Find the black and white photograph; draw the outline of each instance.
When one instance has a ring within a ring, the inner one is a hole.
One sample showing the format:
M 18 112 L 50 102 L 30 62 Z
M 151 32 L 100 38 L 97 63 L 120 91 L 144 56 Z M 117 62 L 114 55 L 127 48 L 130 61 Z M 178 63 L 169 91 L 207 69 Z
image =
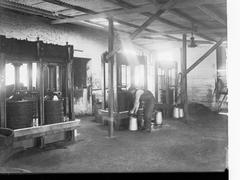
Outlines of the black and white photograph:
M 231 93 L 229 82 L 229 61 L 239 61 L 239 57 L 233 57 L 229 47 L 229 13 L 233 24 L 239 24 L 237 12 L 230 14 L 228 8 L 238 8 L 231 4 L 232 0 L 0 0 L 0 174 L 40 174 L 129 173 L 133 174 L 150 173 L 222 173 L 228 180 L 228 171 L 232 171 L 229 162 L 229 121 L 239 121 L 237 117 L 231 118 L 229 105 Z M 232 84 L 239 84 L 236 78 Z M 234 108 L 240 108 L 237 103 Z

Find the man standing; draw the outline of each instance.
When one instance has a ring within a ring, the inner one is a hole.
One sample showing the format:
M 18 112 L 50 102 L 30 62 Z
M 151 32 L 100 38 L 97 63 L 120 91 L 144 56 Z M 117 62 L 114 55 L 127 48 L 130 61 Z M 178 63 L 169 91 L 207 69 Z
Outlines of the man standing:
M 145 90 L 139 89 L 132 87 L 130 87 L 128 91 L 134 96 L 134 105 L 130 112 L 132 114 L 136 114 L 138 110 L 141 103 L 143 104 L 144 120 L 144 130 L 148 132 L 151 132 L 151 123 L 152 113 L 153 113 L 156 101 L 153 95 L 149 90 Z

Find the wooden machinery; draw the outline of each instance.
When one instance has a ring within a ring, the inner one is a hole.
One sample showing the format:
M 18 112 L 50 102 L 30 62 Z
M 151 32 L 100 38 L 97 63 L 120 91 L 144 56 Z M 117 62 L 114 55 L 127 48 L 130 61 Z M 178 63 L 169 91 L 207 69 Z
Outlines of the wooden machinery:
M 178 77 L 177 66 L 177 62 L 172 61 L 168 62 L 162 61 L 156 61 L 155 64 L 155 97 L 157 101 L 156 109 L 162 111 L 165 117 L 169 117 L 172 111 L 174 105 L 177 104 L 178 90 Z
M 121 53 L 117 53 L 114 58 L 116 58 L 116 64 L 111 67 L 108 66 L 104 53 L 102 59 L 102 78 L 103 76 L 102 85 L 102 94 L 103 98 L 102 103 L 102 108 L 99 113 L 102 115 L 103 121 L 108 120 L 109 115 L 108 108 L 108 90 L 107 79 L 109 76 L 109 71 L 106 71 L 106 69 L 112 68 L 112 73 L 114 89 L 114 94 L 113 92 L 114 98 L 114 103 L 113 107 L 114 111 L 114 125 L 115 129 L 120 129 L 121 125 L 128 124 L 128 115 L 129 111 L 133 104 L 133 101 L 131 96 L 127 90 L 128 87 L 133 86 L 140 88 L 147 88 L 147 62 L 146 56 L 134 56 L 132 55 L 128 56 Z M 137 80 L 140 78 L 139 82 Z
M 35 41 L 19 40 L 11 38 L 7 38 L 4 36 L 0 36 L 0 117 L 1 127 L 5 127 L 14 129 L 16 140 L 21 139 L 21 140 L 29 138 L 35 139 L 36 145 L 44 146 L 44 136 L 46 135 L 61 132 L 65 132 L 65 137 L 69 139 L 74 139 L 74 131 L 79 125 L 79 120 L 75 120 L 73 105 L 73 75 L 72 70 L 73 50 L 73 46 L 67 44 L 63 46 L 45 43 L 39 40 L 39 38 Z M 13 64 L 15 69 L 15 82 L 14 87 L 11 92 L 5 85 L 5 68 L 8 63 Z M 20 76 L 19 70 L 22 64 L 27 64 L 28 83 L 28 87 L 22 87 L 19 80 Z M 33 73 L 32 69 L 34 62 L 37 66 L 36 81 L 36 86 L 33 88 Z

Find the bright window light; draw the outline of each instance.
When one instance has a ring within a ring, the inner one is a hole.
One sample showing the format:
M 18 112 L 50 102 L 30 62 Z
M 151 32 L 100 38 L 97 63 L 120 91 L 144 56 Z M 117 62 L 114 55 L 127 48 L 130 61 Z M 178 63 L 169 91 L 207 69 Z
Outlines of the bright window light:
M 28 76 L 27 71 L 28 73 L 27 68 L 27 64 L 23 64 L 20 68 L 20 83 L 24 83 L 22 84 L 26 87 L 28 84 Z
M 36 87 L 36 80 L 37 76 L 36 78 L 37 74 L 37 63 L 33 63 L 32 66 L 32 86 L 35 87 Z
M 13 84 L 15 84 L 15 75 L 14 66 L 13 65 L 9 63 L 10 64 L 6 64 L 5 69 L 5 81 L 7 86 Z

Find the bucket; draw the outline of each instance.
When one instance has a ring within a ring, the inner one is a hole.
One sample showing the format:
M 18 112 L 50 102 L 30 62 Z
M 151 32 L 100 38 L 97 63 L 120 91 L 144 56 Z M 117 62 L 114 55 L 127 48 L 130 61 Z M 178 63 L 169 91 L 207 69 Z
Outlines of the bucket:
M 184 112 L 182 108 L 180 108 L 179 111 L 179 117 L 182 118 L 184 117 Z
M 132 116 L 131 115 L 129 122 L 129 130 L 132 131 L 136 131 L 138 129 L 137 126 L 137 118 Z
M 157 125 L 161 125 L 162 123 L 162 112 L 157 112 L 156 115 L 156 123 Z
M 173 112 L 173 117 L 175 118 L 179 118 L 179 108 L 178 107 L 174 107 Z

